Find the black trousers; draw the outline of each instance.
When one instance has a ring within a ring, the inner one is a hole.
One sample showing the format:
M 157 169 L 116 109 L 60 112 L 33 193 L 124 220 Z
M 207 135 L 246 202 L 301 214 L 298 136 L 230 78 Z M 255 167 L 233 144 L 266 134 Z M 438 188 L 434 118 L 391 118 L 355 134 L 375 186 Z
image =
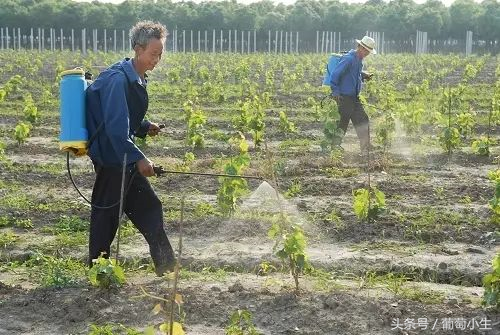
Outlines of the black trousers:
M 149 245 L 150 253 L 156 266 L 170 262 L 175 259 L 173 250 L 164 230 L 163 214 L 161 202 L 147 179 L 139 173 L 133 173 L 133 168 L 126 171 L 124 212 L 145 238 Z M 105 257 L 110 257 L 110 248 L 117 231 L 119 222 L 119 204 L 109 209 L 100 209 L 93 206 L 91 212 L 91 218 L 89 238 L 89 265 L 92 266 L 92 261 L 105 252 Z M 95 165 L 96 179 L 93 189 L 92 198 L 92 204 L 102 207 L 110 206 L 118 202 L 120 198 L 122 175 L 121 168 L 104 167 Z
M 351 120 L 355 128 L 358 138 L 360 141 L 360 146 L 362 151 L 368 149 L 370 144 L 369 129 L 369 119 L 358 97 L 344 96 L 339 96 L 338 106 L 340 117 L 340 119 L 338 123 L 338 127 L 344 131 L 344 135 L 347 130 L 349 123 Z

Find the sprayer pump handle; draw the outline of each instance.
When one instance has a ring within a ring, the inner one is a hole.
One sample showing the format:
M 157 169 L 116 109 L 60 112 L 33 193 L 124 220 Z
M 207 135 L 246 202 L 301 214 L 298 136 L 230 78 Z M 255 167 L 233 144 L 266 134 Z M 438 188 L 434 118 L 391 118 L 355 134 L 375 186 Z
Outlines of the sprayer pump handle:
M 153 166 L 154 173 L 155 173 L 157 177 L 158 177 L 166 173 L 166 172 L 162 166 Z

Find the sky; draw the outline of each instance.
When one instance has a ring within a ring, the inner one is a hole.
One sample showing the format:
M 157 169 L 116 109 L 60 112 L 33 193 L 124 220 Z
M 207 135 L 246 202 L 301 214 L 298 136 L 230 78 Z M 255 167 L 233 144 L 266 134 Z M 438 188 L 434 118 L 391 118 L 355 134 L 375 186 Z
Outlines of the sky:
M 297 0 L 273 0 L 273 2 L 278 3 L 282 3 L 286 5 L 292 4 Z M 365 0 L 340 0 L 341 2 L 354 3 L 362 3 L 367 1 Z M 122 2 L 125 0 L 99 0 L 97 1 L 104 2 L 105 2 L 117 4 Z M 246 4 L 258 1 L 259 0 L 237 0 L 237 2 Z M 453 0 L 440 0 L 447 6 L 448 6 L 455 1 Z M 412 0 L 416 3 L 420 3 L 419 4 L 424 2 L 427 0 Z M 93 0 L 75 0 L 73 1 L 86 2 L 90 2 Z M 192 0 L 195 2 L 200 2 L 203 0 Z M 475 1 L 479 2 L 478 0 Z

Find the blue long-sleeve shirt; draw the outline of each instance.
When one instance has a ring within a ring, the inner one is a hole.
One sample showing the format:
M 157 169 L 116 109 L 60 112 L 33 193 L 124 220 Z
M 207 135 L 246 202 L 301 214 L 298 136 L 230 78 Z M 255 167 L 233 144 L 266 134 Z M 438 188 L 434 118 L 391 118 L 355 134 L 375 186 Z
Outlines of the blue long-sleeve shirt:
M 362 83 L 362 77 L 361 73 L 363 68 L 362 59 L 359 59 L 356 53 L 356 50 L 350 50 L 347 54 L 343 55 L 332 73 L 331 80 L 333 95 L 336 96 L 343 95 L 357 97 L 361 91 Z
M 141 84 L 140 78 L 133 66 L 131 59 L 124 59 L 105 70 L 98 77 L 86 90 L 86 120 L 90 138 L 94 137 L 88 153 L 92 161 L 102 166 L 109 166 L 122 167 L 124 154 L 127 153 L 127 165 L 132 164 L 146 157 L 134 143 L 134 136 L 145 137 L 149 128 L 150 122 L 143 120 L 148 107 L 148 96 L 145 86 Z

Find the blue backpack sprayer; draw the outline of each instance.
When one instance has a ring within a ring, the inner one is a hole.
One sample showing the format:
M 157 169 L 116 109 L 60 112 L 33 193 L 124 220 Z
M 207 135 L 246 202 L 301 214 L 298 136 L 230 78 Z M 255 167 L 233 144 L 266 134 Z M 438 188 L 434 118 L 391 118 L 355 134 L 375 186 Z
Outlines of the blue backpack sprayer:
M 88 86 L 88 82 L 85 78 L 85 72 L 81 69 L 66 70 L 61 74 L 60 91 L 60 150 L 74 154 L 78 157 L 86 155 L 87 151 L 88 134 L 85 121 L 85 91 Z
M 332 80 L 332 74 L 335 68 L 338 64 L 344 53 L 332 53 L 330 56 L 326 65 L 326 70 L 324 76 L 324 78 L 322 84 L 324 86 L 329 86 L 331 90 L 331 94 L 328 95 L 322 98 L 320 103 L 320 107 L 323 108 L 324 101 L 328 98 L 332 96 L 333 91 Z
M 77 157 L 81 157 L 87 154 L 89 146 L 91 145 L 99 131 L 103 128 L 103 124 L 99 125 L 95 134 L 89 139 L 88 132 L 86 126 L 86 119 L 85 96 L 87 87 L 92 84 L 90 83 L 91 75 L 80 68 L 68 70 L 61 73 L 60 90 L 60 150 L 66 152 L 67 169 L 69 177 L 73 185 L 81 197 L 93 207 L 104 209 L 111 208 L 120 204 L 120 201 L 114 204 L 107 206 L 98 206 L 92 203 L 81 193 L 73 179 L 70 168 L 69 159 L 70 152 Z M 197 175 L 201 176 L 222 177 L 252 179 L 257 179 L 262 180 L 263 178 L 255 176 L 204 173 L 173 171 L 166 170 L 159 166 L 155 166 L 154 170 L 157 176 L 169 173 L 172 174 Z M 129 185 L 135 174 L 137 169 L 130 178 Z M 159 127 L 164 128 L 164 124 Z

